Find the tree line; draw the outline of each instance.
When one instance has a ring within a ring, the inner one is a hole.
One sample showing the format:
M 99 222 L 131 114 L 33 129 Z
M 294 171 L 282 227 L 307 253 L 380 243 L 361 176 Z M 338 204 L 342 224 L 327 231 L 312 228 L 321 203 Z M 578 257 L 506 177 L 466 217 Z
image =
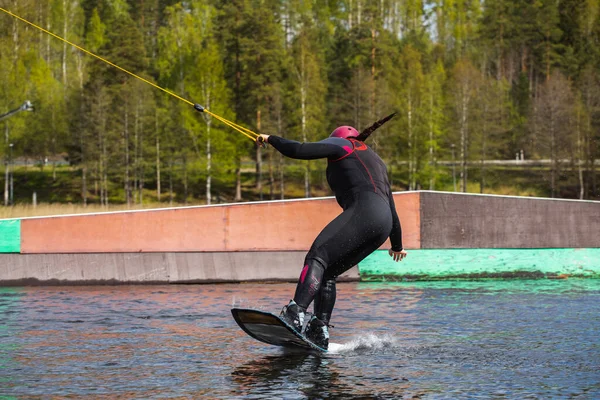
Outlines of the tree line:
M 490 192 L 491 160 L 537 159 L 543 167 L 530 181 L 542 179 L 547 196 L 592 199 L 599 197 L 597 163 L 600 151 L 600 0 L 381 0 L 186 0 L 0 0 L 0 6 L 186 99 L 202 104 L 214 113 L 253 130 L 302 141 L 323 140 L 337 125 L 351 125 L 361 130 L 379 118 L 396 110 L 396 117 L 376 132 L 368 141 L 387 162 L 395 189 L 449 189 L 451 162 L 458 190 Z M 282 198 L 292 195 L 287 185 L 299 181 L 304 196 L 309 197 L 323 184 L 323 162 L 297 162 L 260 148 L 219 121 L 198 113 L 189 105 L 6 14 L 0 12 L 0 115 L 29 99 L 37 111 L 4 119 L 3 159 L 8 160 L 9 148 L 15 156 L 36 161 L 40 168 L 55 174 L 63 157 L 78 174 L 74 178 L 81 202 L 142 204 L 146 199 L 213 202 L 220 197 L 239 202 L 248 198 Z

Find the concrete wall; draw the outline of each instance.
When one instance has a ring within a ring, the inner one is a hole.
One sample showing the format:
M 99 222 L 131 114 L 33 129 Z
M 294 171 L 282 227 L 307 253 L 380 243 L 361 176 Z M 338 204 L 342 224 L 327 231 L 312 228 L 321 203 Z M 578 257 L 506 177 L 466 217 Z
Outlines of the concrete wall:
M 0 256 L 0 284 L 16 284 L 26 282 L 49 283 L 94 283 L 201 282 L 263 280 L 296 280 L 303 263 L 304 255 L 321 229 L 341 212 L 333 198 L 264 202 L 69 216 L 0 220 Z M 464 265 L 459 275 L 466 278 L 472 268 L 474 276 L 481 276 L 481 262 L 444 249 L 467 249 L 600 248 L 600 202 L 589 202 L 462 194 L 424 191 L 398 193 L 394 195 L 398 213 L 402 223 L 404 247 L 409 250 L 440 249 L 434 258 L 412 257 L 435 266 L 435 277 L 443 276 L 448 265 Z M 383 250 L 363 262 L 365 276 L 395 275 L 394 269 L 403 269 L 411 262 L 393 263 Z M 561 274 L 561 270 L 574 271 L 581 253 L 569 251 L 561 253 L 562 267 L 556 267 L 552 274 Z M 502 255 L 500 264 L 492 268 L 495 275 L 501 276 L 513 257 Z M 597 275 L 595 251 L 584 267 Z M 531 262 L 537 257 L 522 253 L 517 258 Z M 346 279 L 359 279 L 355 269 Z M 413 266 L 414 271 L 424 271 L 421 264 Z M 403 270 L 400 275 L 410 277 L 412 272 Z M 389 249 L 389 241 L 380 248 Z
M 322 228 L 342 212 L 333 198 L 319 199 L 279 201 L 94 214 L 28 218 L 0 221 L 0 252 L 21 254 L 0 254 L 0 285 L 32 284 L 188 282 L 228 282 L 260 280 L 279 281 L 294 281 L 298 278 L 306 252 Z M 405 225 L 405 244 L 414 248 L 420 247 L 419 198 L 418 193 L 402 193 L 395 196 L 399 214 Z M 360 278 L 356 267 L 341 276 L 342 280 L 356 280 Z
M 420 193 L 421 247 L 417 250 L 409 251 L 408 259 L 396 264 L 383 250 L 373 253 L 359 265 L 362 280 L 426 280 L 449 279 L 516 278 L 562 278 L 571 277 L 600 278 L 600 202 L 465 194 L 424 191 Z
M 333 198 L 320 199 L 280 201 L 169 209 L 44 218 L 29 218 L 21 220 L 21 253 L 28 254 L 121 252 L 212 252 L 235 251 L 308 251 L 317 234 L 342 211 Z M 420 247 L 419 193 L 399 193 L 394 198 L 405 232 L 404 239 L 407 249 Z
M 421 248 L 437 249 L 444 248 L 591 248 L 600 247 L 600 202 L 546 199 L 519 197 L 464 194 L 420 191 L 421 231 Z
M 296 251 L 287 252 L 241 252 L 171 253 L 90 253 L 68 254 L 0 254 L 0 285 L 43 284 L 73 284 L 166 283 L 223 282 L 238 282 L 262 280 L 277 281 L 297 281 L 302 267 L 305 253 Z M 341 276 L 340 281 L 359 280 L 358 268 L 354 267 Z

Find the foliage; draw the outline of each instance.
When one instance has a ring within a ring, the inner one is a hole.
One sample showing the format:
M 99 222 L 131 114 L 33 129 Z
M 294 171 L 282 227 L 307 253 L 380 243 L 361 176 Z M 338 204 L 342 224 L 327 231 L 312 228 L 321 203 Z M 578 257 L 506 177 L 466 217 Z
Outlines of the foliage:
M 329 1 L 265 0 L 50 0 L 0 0 L 1 6 L 182 97 L 201 104 L 213 112 L 250 129 L 294 139 L 313 141 L 325 138 L 336 126 L 349 124 L 361 129 L 394 110 L 398 115 L 368 140 L 385 160 L 395 189 L 454 190 L 598 199 L 600 194 L 597 160 L 600 155 L 600 1 L 444 0 Z M 13 176 L 17 200 L 29 203 L 32 191 L 39 191 L 39 201 L 70 201 L 107 207 L 114 202 L 132 207 L 157 202 L 204 202 L 329 194 L 323 175 L 325 162 L 285 160 L 273 150 L 258 150 L 248 139 L 185 103 L 3 13 L 0 17 L 0 114 L 15 109 L 28 99 L 35 104 L 35 113 L 20 112 L 0 122 L 4 138 L 0 150 L 5 165 L 29 162 L 37 165 Z M 509 164 L 524 155 L 522 166 Z M 63 170 L 65 161 L 70 164 L 68 175 Z M 528 167 L 526 161 L 536 161 L 536 167 Z

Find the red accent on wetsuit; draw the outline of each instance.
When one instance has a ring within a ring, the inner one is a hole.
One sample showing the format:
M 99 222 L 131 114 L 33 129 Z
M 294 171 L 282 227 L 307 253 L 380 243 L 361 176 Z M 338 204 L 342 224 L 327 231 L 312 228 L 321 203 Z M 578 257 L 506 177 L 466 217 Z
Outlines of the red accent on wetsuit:
M 363 142 L 351 138 L 346 140 L 352 142 L 352 151 L 348 152 L 349 148 L 345 145 L 346 154 L 341 157 L 334 159 L 330 159 L 327 168 L 327 180 L 335 194 L 339 204 L 345 209 L 350 205 L 355 194 L 363 190 L 371 191 L 377 193 L 385 195 L 389 187 L 387 179 L 387 171 L 383 162 L 379 156 Z

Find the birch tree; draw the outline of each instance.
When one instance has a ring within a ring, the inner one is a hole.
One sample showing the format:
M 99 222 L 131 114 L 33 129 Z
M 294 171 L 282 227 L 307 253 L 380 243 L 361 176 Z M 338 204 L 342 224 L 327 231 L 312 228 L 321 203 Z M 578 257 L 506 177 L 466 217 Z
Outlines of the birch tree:
M 463 193 L 467 191 L 468 173 L 468 168 L 467 163 L 470 157 L 471 143 L 471 126 L 474 121 L 474 104 L 481 82 L 481 76 L 473 65 L 469 60 L 463 59 L 456 63 L 452 71 L 452 79 L 450 93 L 452 110 L 455 119 L 454 126 L 454 133 L 453 138 L 458 141 L 458 145 L 460 162 L 460 179 L 461 185 L 460 189 Z
M 425 85 L 421 61 L 419 52 L 412 45 L 408 45 L 403 48 L 401 58 L 402 67 L 401 96 L 401 106 L 407 139 L 408 157 L 408 184 L 409 190 L 416 190 L 420 184 L 418 177 L 418 173 L 420 169 L 421 157 L 421 153 L 425 139 L 424 132 L 425 125 L 424 116 L 425 107 L 424 104 L 424 95 Z
M 537 140 L 541 155 L 549 157 L 550 163 L 550 193 L 552 198 L 556 197 L 560 192 L 559 180 L 564 162 L 571 149 L 572 138 L 570 134 L 574 117 L 574 97 L 569 82 L 560 72 L 554 72 L 548 81 L 541 86 L 539 96 L 535 99 L 536 111 L 534 116 Z
M 425 178 L 429 180 L 429 190 L 435 190 L 436 184 L 439 174 L 437 164 L 438 156 L 441 146 L 440 142 L 444 133 L 445 117 L 444 119 L 445 100 L 443 94 L 443 85 L 446 78 L 445 70 L 442 62 L 439 59 L 430 72 L 425 77 L 425 115 L 428 141 L 427 139 L 428 162 L 424 172 Z
M 600 156 L 600 79 L 596 70 L 589 65 L 583 72 L 578 83 L 580 96 L 580 109 L 578 117 L 578 138 L 577 136 L 580 192 L 580 198 L 591 198 L 598 195 L 596 176 L 596 161 Z
M 298 10 L 299 18 L 299 24 L 294 27 L 297 34 L 291 46 L 291 63 L 296 82 L 295 87 L 297 91 L 296 97 L 299 105 L 300 138 L 303 142 L 319 140 L 325 130 L 323 117 L 324 117 L 326 87 L 324 82 L 325 74 L 324 55 L 318 45 L 318 31 L 312 21 L 312 10 L 308 8 Z M 305 197 L 311 197 L 311 163 L 307 160 L 304 164 L 304 187 Z
M 230 110 L 230 99 L 229 90 L 224 79 L 224 70 L 218 45 L 214 38 L 212 21 L 215 13 L 214 8 L 200 2 L 195 2 L 193 14 L 201 29 L 197 34 L 202 38 L 200 50 L 194 63 L 197 67 L 191 77 L 194 85 L 198 86 L 199 97 L 205 106 L 218 115 L 226 115 L 232 119 L 235 119 Z M 211 117 L 206 117 L 205 122 L 205 133 L 204 138 L 206 165 L 205 169 L 206 183 L 205 199 L 207 204 L 212 204 L 212 184 L 214 174 L 227 170 L 231 170 L 235 151 L 230 151 L 247 143 L 237 132 L 226 132 L 222 126 L 213 126 Z M 218 162 L 215 170 L 213 159 Z

